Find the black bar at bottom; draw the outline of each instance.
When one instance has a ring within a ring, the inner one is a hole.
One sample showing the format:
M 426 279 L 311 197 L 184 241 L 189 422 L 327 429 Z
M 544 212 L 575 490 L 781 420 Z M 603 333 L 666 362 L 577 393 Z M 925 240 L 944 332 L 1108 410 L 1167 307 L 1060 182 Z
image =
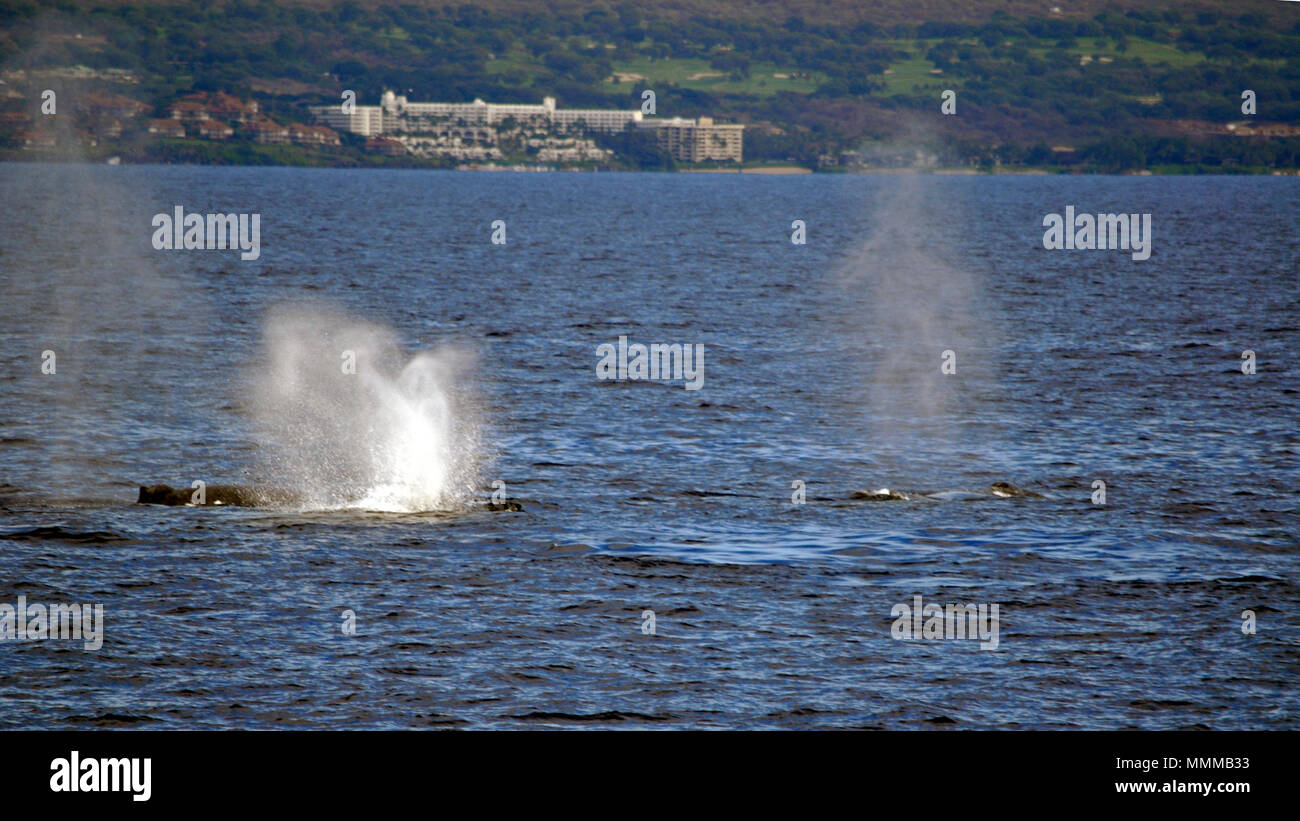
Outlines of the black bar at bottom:
M 1154 806 L 1191 801 L 1220 811 L 1265 799 L 1273 805 L 1289 793 L 1282 768 L 1292 760 L 1292 735 L 1284 733 L 1065 732 L 757 733 L 716 732 L 454 733 L 365 732 L 61 732 L 0 733 L 8 755 L 3 798 L 50 808 L 205 809 L 275 806 L 328 809 L 474 795 L 488 807 L 529 797 L 547 803 L 638 796 L 620 811 L 646 813 L 659 801 L 673 806 L 687 789 L 708 803 L 735 798 L 807 798 L 821 805 L 832 792 L 856 794 L 861 802 L 894 796 L 925 800 L 927 807 L 995 798 L 1001 807 Z

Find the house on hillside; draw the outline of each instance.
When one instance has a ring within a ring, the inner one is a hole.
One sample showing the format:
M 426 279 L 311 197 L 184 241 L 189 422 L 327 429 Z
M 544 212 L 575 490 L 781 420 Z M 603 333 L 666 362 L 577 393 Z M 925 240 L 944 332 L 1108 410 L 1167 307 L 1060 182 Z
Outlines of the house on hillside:
M 186 135 L 185 129 L 177 119 L 150 119 L 148 126 L 148 133 L 157 135 L 164 138 L 184 138 Z
M 261 119 L 249 123 L 243 128 L 243 132 L 255 142 L 261 144 L 290 144 L 290 132 L 287 127 L 266 119 Z
M 147 104 L 124 95 L 117 94 L 89 92 L 78 97 L 74 105 L 76 111 L 94 118 L 110 118 L 116 120 L 129 120 L 137 118 L 147 113 L 151 107 Z
M 289 126 L 291 140 L 298 145 L 336 146 L 341 144 L 338 133 L 329 127 L 294 123 Z
M 208 118 L 199 121 L 196 126 L 198 136 L 205 139 L 222 140 L 230 138 L 234 132 L 232 127 L 220 121 L 214 119 Z

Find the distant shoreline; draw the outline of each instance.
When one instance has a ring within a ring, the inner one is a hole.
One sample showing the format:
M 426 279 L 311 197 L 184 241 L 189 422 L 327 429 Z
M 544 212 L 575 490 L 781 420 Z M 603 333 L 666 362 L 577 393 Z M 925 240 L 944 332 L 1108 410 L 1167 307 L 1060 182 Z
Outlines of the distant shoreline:
M 949 167 L 856 168 L 850 169 L 817 170 L 795 165 L 745 166 L 734 168 L 677 168 L 669 170 L 654 169 L 499 165 L 501 166 L 451 167 L 415 162 L 351 162 L 343 163 L 317 162 L 225 162 L 211 163 L 149 159 L 103 153 L 99 156 L 88 156 L 84 154 L 10 149 L 0 151 L 0 162 L 9 163 L 105 165 L 114 167 L 129 166 L 174 166 L 205 167 L 366 169 L 449 171 L 495 173 L 665 173 L 782 176 L 928 175 L 941 176 L 1300 176 L 1300 169 L 1199 167 L 1175 165 L 1116 172 L 1073 167 L 1037 167 L 1001 166 L 994 168 Z
M 816 173 L 811 169 L 800 166 L 756 166 L 758 167 L 720 168 L 680 168 L 676 170 L 681 173 L 713 173 L 787 175 L 807 174 Z

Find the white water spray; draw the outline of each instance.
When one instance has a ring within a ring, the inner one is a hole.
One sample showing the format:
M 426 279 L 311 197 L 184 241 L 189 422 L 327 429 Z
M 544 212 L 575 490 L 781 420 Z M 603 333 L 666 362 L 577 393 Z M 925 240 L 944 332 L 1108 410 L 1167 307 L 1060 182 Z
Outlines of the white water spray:
M 288 307 L 271 311 L 265 331 L 265 368 L 256 383 L 254 408 L 272 481 L 313 509 L 354 509 L 407 512 L 457 509 L 467 504 L 476 490 L 480 448 L 474 404 L 465 386 L 472 359 L 460 350 L 442 349 L 421 352 L 407 358 L 391 329 L 353 319 L 322 307 Z
M 915 482 L 931 475 L 947 482 L 978 447 L 978 425 L 992 376 L 989 352 L 996 349 L 993 338 L 996 328 L 977 266 L 961 260 L 972 244 L 965 234 L 964 202 L 952 200 L 965 189 L 947 177 L 914 174 L 879 176 L 871 212 L 873 216 L 867 239 L 843 261 L 838 280 L 849 309 L 842 313 L 842 336 L 861 357 L 848 387 L 862 408 L 864 447 L 883 476 L 894 475 L 892 481 Z M 946 358 L 956 365 L 951 373 L 942 370 Z

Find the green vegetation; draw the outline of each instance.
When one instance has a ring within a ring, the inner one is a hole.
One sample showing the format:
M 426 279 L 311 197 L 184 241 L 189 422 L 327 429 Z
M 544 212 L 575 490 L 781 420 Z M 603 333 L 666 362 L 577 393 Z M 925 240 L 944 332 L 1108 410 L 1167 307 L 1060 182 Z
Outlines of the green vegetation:
M 952 82 L 941 76 L 936 76 L 936 67 L 934 63 L 922 56 L 910 56 L 905 59 L 890 62 L 888 66 L 881 74 L 885 87 L 884 92 L 886 96 L 895 97 L 916 95 L 923 90 L 939 90 L 952 86 Z M 917 41 L 916 47 L 906 42 L 899 43 L 900 53 L 921 54 L 926 53 L 918 46 L 924 41 Z M 910 45 L 912 50 L 907 50 Z
M 805 72 L 794 66 L 780 66 L 771 62 L 751 63 L 716 58 L 712 61 L 696 58 L 660 58 L 642 56 L 631 60 L 617 61 L 613 64 L 613 88 L 636 95 L 646 88 L 677 87 L 705 91 L 719 95 L 735 94 L 758 96 L 770 96 L 782 91 L 807 94 L 813 92 L 828 79 L 820 72 Z
M 554 95 L 563 107 L 638 107 L 644 88 L 656 90 L 658 116 L 707 116 L 746 123 L 746 160 L 826 167 L 853 149 L 879 156 L 898 141 L 911 141 L 947 164 L 992 168 L 1005 164 L 1089 170 L 1152 168 L 1296 168 L 1292 129 L 1300 128 L 1300 17 L 1255 2 L 1233 7 L 1146 3 L 1142 8 L 1118 8 L 1106 1 L 1074 3 L 1065 14 L 1051 14 L 1046 4 L 966 2 L 949 15 L 923 2 L 910 12 L 901 4 L 785 3 L 781 14 L 740 14 L 701 0 L 650 4 L 576 2 L 559 11 L 489 2 L 482 6 L 336 2 L 284 6 L 265 0 L 207 4 L 62 2 L 49 9 L 22 0 L 0 0 L 0 70 L 11 72 L 75 66 L 127 69 L 139 80 L 113 88 L 160 109 L 185 92 L 216 89 L 255 99 L 273 119 L 306 121 L 306 105 L 338 102 L 343 89 L 354 89 L 361 104 L 374 104 L 385 88 L 418 100 L 530 102 Z M 303 161 L 298 153 L 190 147 L 194 161 Z M 1225 125 L 1243 120 L 1274 124 L 1268 135 L 1233 137 Z M 372 157 L 353 145 L 314 155 L 344 163 Z M 665 167 L 661 157 L 629 143 L 636 165 Z M 939 93 L 957 90 L 957 117 L 939 114 Z M 1241 113 L 1243 89 L 1257 93 L 1258 115 Z M 29 99 L 0 101 L 0 111 L 34 105 Z

